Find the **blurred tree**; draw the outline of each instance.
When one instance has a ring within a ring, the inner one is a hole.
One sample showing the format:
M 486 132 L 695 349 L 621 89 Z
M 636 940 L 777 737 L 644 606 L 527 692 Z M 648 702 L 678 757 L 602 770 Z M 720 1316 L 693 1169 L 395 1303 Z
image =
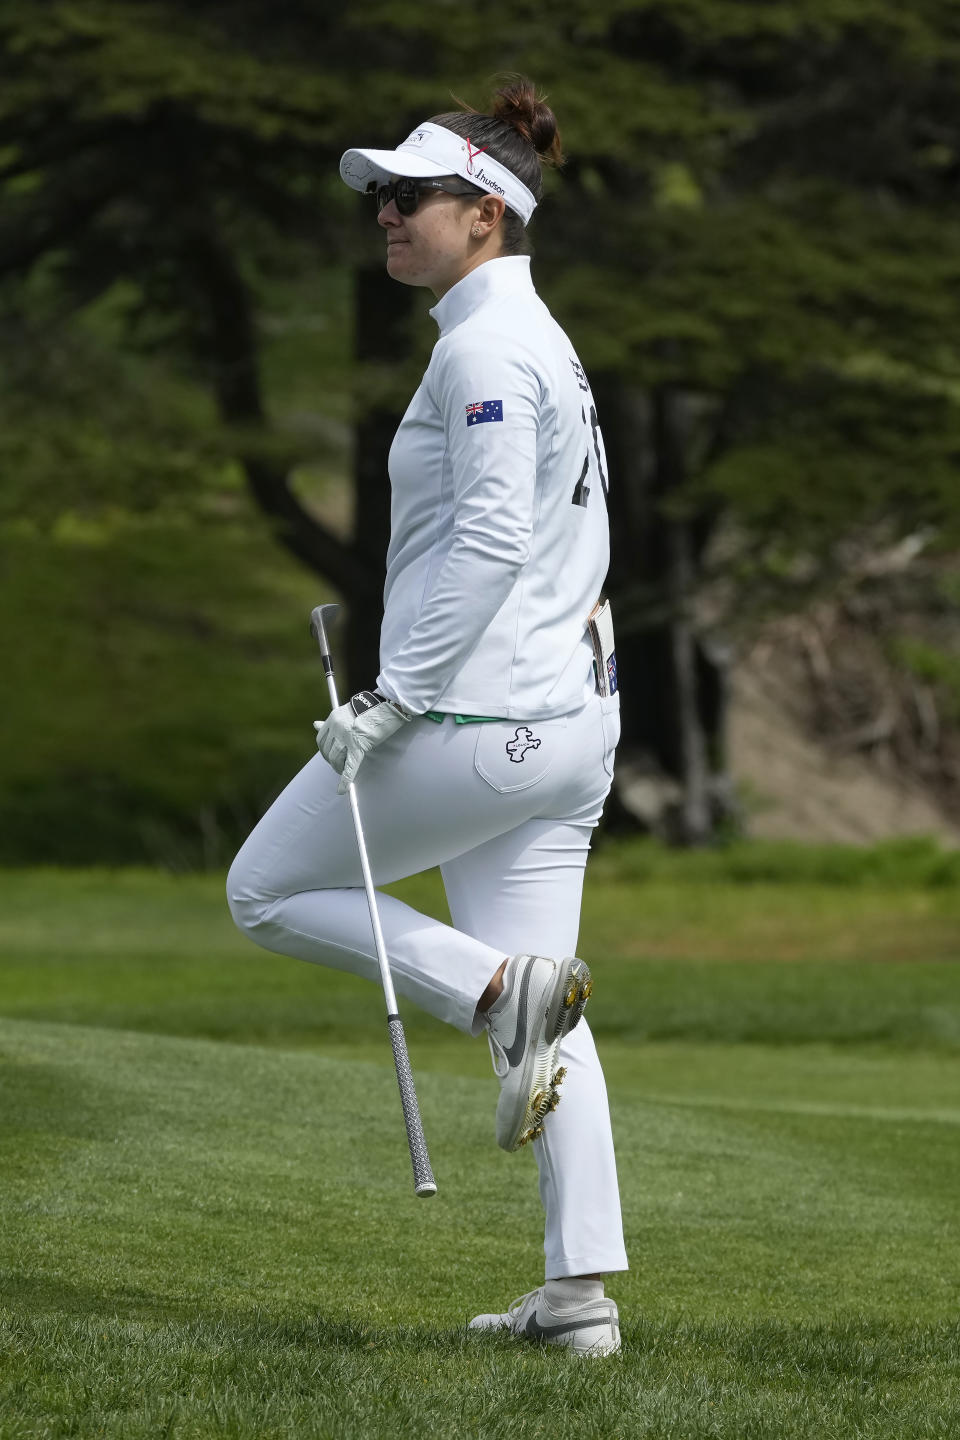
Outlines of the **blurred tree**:
M 707 837 L 729 792 L 723 777 L 724 639 L 745 609 L 773 602 L 794 604 L 842 571 L 849 535 L 873 528 L 887 539 L 927 526 L 947 541 L 960 533 L 958 370 L 957 65 L 960 25 L 955 7 L 934 1 L 907 12 L 885 1 L 751 5 L 694 0 L 668 4 L 565 6 L 568 24 L 543 41 L 544 63 L 530 68 L 551 81 L 559 108 L 568 84 L 591 100 L 568 167 L 560 223 L 540 229 L 541 268 L 551 273 L 550 292 L 597 379 L 598 403 L 611 456 L 614 553 L 612 571 L 624 684 L 636 691 L 624 714 L 625 749 L 643 750 L 684 785 L 673 833 L 691 843 Z M 576 80 L 563 73 L 575 56 Z M 734 583 L 704 585 L 719 574 Z
M 257 310 L 265 281 L 352 252 L 351 206 L 337 175 L 344 123 L 354 104 L 356 77 L 364 61 L 348 25 L 307 5 L 146 3 L 100 0 L 13 2 L 0 13 L 0 194 L 5 219 L 0 233 L 0 277 L 7 278 L 6 309 L 21 406 L 57 397 L 60 443 L 80 461 L 86 434 L 74 425 L 80 395 L 94 378 L 65 373 L 60 339 L 66 310 L 88 308 L 109 292 L 131 348 L 176 351 L 214 396 L 222 425 L 215 438 L 209 424 L 189 476 L 194 482 L 210 449 L 240 459 L 251 494 L 288 550 L 343 592 L 356 623 L 381 604 L 383 556 L 372 542 L 385 528 L 368 515 L 352 544 L 330 530 L 298 495 L 293 476 L 303 451 L 272 429 L 264 396 Z M 96 479 L 84 463 L 62 466 L 65 504 L 107 495 L 142 505 L 165 486 L 165 453 L 155 443 L 162 420 L 144 427 L 141 441 L 116 450 Z M 8 463 L 34 441 L 28 412 L 7 438 Z M 354 674 L 370 656 L 369 625 L 349 657 Z M 394 118 L 401 104 L 395 87 L 382 101 Z M 360 475 L 371 470 L 361 452 Z
M 777 0 L 762 6 L 731 0 L 566 0 L 549 14 L 531 0 L 471 8 L 374 3 L 321 13 L 301 0 L 154 0 L 8 0 L 0 18 L 0 276 L 32 279 L 7 303 L 26 332 L 40 304 L 87 306 L 109 294 L 123 313 L 131 345 L 186 354 L 213 394 L 226 432 L 198 443 L 240 458 L 250 491 L 289 550 L 339 588 L 355 616 L 349 658 L 355 680 L 371 674 L 386 522 L 385 447 L 416 364 L 407 293 L 382 284 L 375 227 L 356 228 L 357 205 L 335 176 L 345 144 L 391 137 L 445 105 L 448 87 L 483 102 L 493 65 L 528 71 L 552 93 L 571 158 L 564 178 L 552 182 L 535 228 L 539 283 L 591 369 L 612 461 L 613 571 L 625 699 L 625 744 L 647 750 L 684 788 L 675 834 L 690 843 L 707 837 L 723 804 L 723 636 L 748 596 L 760 604 L 785 585 L 824 583 L 842 562 L 842 537 L 867 526 L 956 528 L 958 222 L 956 204 L 960 22 L 950 0 L 926 0 L 906 12 L 889 0 Z M 264 288 L 277 274 L 347 257 L 357 271 L 358 520 L 348 542 L 320 521 L 295 486 L 300 450 L 272 427 L 264 394 L 257 318 Z

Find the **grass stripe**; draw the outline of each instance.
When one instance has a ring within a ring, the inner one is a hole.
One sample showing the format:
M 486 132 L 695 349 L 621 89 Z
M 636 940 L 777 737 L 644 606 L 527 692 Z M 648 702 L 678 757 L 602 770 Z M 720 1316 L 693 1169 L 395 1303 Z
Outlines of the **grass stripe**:
M 599 982 L 591 1010 L 609 1081 L 632 1270 L 609 1281 L 624 1318 L 624 1356 L 599 1366 L 463 1329 L 470 1313 L 502 1306 L 541 1276 L 541 1218 L 532 1156 L 500 1153 L 492 1140 L 495 1087 L 484 1046 L 410 1013 L 405 1017 L 440 1194 L 430 1203 L 414 1200 L 393 1070 L 376 991 L 352 979 L 257 953 L 230 929 L 216 878 L 35 872 L 0 882 L 0 1440 L 76 1437 L 444 1437 L 611 1436 L 923 1439 L 960 1434 L 960 1145 L 960 1003 L 957 898 L 939 887 L 921 891 L 679 882 L 676 877 L 600 881 L 589 903 L 584 948 Z M 439 909 L 434 879 L 408 886 L 406 898 Z

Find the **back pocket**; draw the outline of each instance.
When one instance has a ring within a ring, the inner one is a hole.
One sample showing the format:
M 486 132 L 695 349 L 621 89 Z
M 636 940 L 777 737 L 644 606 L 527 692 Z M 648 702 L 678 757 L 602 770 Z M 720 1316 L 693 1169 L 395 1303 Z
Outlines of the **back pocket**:
M 500 793 L 510 793 L 528 788 L 544 778 L 554 762 L 566 725 L 565 717 L 544 721 L 487 723 L 479 727 L 474 762 L 476 771 L 487 784 Z
M 604 767 L 608 775 L 612 778 L 614 771 L 614 757 L 621 733 L 620 708 L 620 697 L 618 692 L 613 695 L 600 698 L 601 720 L 604 742 Z

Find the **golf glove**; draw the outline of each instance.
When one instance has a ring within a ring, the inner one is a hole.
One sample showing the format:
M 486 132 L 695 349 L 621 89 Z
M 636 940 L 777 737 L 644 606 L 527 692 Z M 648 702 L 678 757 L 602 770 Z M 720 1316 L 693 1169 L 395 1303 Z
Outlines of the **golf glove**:
M 389 700 L 378 692 L 365 690 L 357 693 L 347 702 L 334 708 L 325 722 L 314 722 L 318 749 L 325 759 L 342 776 L 337 792 L 343 795 L 354 780 L 365 755 L 412 719 L 413 715 L 397 702 Z

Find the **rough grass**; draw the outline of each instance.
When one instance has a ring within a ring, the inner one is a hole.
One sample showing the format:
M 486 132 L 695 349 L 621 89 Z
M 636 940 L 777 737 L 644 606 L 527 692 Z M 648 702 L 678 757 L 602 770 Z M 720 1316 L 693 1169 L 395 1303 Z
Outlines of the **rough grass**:
M 590 1010 L 597 1034 L 635 1043 L 652 1040 L 715 1042 L 878 1044 L 960 1051 L 960 998 L 954 961 L 960 953 L 960 889 L 918 883 L 841 885 L 807 880 L 731 882 L 716 871 L 720 862 L 692 856 L 690 873 L 680 858 L 646 847 L 609 846 L 596 857 L 585 896 L 581 950 L 604 979 Z M 0 1004 L 7 1015 L 285 1045 L 368 1047 L 380 1058 L 377 1000 L 355 978 L 268 956 L 237 935 L 226 912 L 219 877 L 86 869 L 0 872 Z M 405 1019 L 412 1036 L 429 1037 L 423 1062 L 470 1066 L 471 1048 L 436 1022 L 408 1009 Z M 442 889 L 434 873 L 389 888 L 416 906 L 445 917 Z M 639 855 L 655 872 L 642 880 L 633 876 Z M 487 1072 L 484 1048 L 475 1046 L 477 1074 Z
M 960 1058 L 957 1053 L 956 901 L 942 889 L 773 885 L 734 887 L 717 881 L 592 879 L 581 948 L 598 975 L 593 1009 L 612 1094 L 631 1271 L 609 1282 L 623 1314 L 624 1356 L 598 1365 L 464 1331 L 469 1314 L 504 1303 L 539 1281 L 541 1227 L 532 1157 L 502 1155 L 491 1141 L 495 1084 L 481 1045 L 410 1017 L 411 1046 L 440 1194 L 430 1202 L 414 1200 L 378 994 L 353 980 L 258 953 L 231 930 L 217 878 L 41 871 L 0 876 L 0 1214 L 0 1437 L 349 1437 L 408 1436 L 947 1437 L 960 1431 Z M 811 933 L 847 926 L 853 958 L 794 958 L 805 912 Z M 902 957 L 870 945 L 907 915 L 913 940 Z M 764 932 L 765 957 L 730 961 L 727 948 L 752 934 L 751 916 Z M 642 958 L 671 927 L 687 937 L 673 960 Z M 406 896 L 436 907 L 434 878 L 408 883 Z M 608 948 L 602 928 L 618 919 L 623 945 Z M 736 1015 L 752 995 L 749 1043 Z

